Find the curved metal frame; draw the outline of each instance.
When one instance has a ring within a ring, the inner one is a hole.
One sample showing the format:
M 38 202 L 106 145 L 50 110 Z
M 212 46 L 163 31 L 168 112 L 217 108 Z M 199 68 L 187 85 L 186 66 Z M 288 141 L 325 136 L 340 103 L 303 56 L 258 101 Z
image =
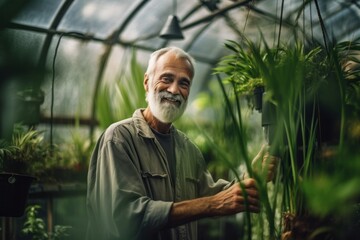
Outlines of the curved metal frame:
M 7 23 L 5 27 L 15 29 L 45 33 L 46 37 L 41 49 L 38 65 L 40 68 L 45 66 L 50 46 L 54 35 L 66 35 L 67 37 L 79 39 L 86 41 L 88 40 L 101 42 L 107 46 L 104 53 L 100 58 L 100 64 L 96 80 L 92 105 L 91 114 L 91 119 L 83 119 L 82 123 L 89 124 L 92 132 L 96 123 L 95 115 L 97 92 L 99 88 L 106 66 L 113 45 L 118 44 L 125 47 L 135 47 L 142 50 L 151 51 L 156 50 L 137 43 L 139 41 L 153 38 L 158 36 L 158 33 L 128 42 L 121 41 L 119 37 L 126 27 L 136 15 L 150 0 L 144 0 L 138 3 L 127 17 L 113 33 L 105 39 L 96 37 L 90 34 L 78 35 L 67 35 L 69 32 L 60 31 L 57 29 L 61 21 L 75 0 L 64 0 L 49 28 L 50 29 L 31 26 L 25 24 Z M 212 13 L 196 20 L 181 26 L 183 31 L 184 30 L 203 24 L 206 24 L 196 32 L 197 33 L 192 35 L 188 45 L 184 46 L 185 50 L 191 49 L 192 45 L 211 24 L 216 18 L 221 17 L 225 18 L 229 27 L 240 36 L 241 32 L 236 27 L 231 25 L 231 18 L 227 13 L 232 10 L 241 7 L 246 7 L 253 12 L 269 19 L 278 21 L 278 17 L 270 13 L 261 10 L 251 4 L 253 0 L 246 0 L 242 1 L 237 1 L 226 7 L 221 9 L 214 8 Z M 200 1 L 182 17 L 182 22 L 183 22 L 203 7 L 209 8 L 204 1 Z M 350 8 L 353 4 L 357 10 L 360 8 L 356 1 L 352 1 L 343 5 L 342 9 Z M 216 61 L 198 56 L 193 56 L 197 59 L 205 63 L 214 64 Z M 283 24 L 289 27 L 294 27 L 293 23 L 284 20 Z M 164 44 L 165 47 L 169 42 L 165 41 Z

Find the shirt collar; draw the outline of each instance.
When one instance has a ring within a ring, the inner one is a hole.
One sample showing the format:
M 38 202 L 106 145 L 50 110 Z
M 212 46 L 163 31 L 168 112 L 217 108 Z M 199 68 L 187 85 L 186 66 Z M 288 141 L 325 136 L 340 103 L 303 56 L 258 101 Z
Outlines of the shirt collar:
M 141 108 L 136 110 L 133 115 L 133 119 L 135 126 L 136 130 L 137 128 L 137 133 L 141 136 L 147 138 L 155 138 L 155 136 L 150 127 L 144 118 L 144 117 L 142 113 L 145 109 Z M 176 130 L 174 126 L 172 124 L 170 128 L 170 133 L 174 133 Z

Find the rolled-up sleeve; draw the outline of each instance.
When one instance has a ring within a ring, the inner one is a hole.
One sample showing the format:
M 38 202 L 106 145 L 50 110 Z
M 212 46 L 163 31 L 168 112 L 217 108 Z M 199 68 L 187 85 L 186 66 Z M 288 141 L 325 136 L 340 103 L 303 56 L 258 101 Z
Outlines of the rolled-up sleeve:
M 199 190 L 200 188 L 199 196 L 208 196 L 213 195 L 227 188 L 234 183 L 223 179 L 219 179 L 215 182 L 212 176 L 206 167 L 205 162 L 203 159 L 200 164 L 199 172 L 199 176 L 200 182 L 199 180 L 200 186 Z

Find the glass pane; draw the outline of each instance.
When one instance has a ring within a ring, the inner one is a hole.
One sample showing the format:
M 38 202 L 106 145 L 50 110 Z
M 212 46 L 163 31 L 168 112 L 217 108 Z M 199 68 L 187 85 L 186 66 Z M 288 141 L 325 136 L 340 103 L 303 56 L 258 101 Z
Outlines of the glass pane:
M 50 0 L 52 1 L 44 0 L 31 0 L 26 5 L 13 20 L 13 22 L 34 26 L 48 28 L 50 27 L 52 19 L 56 16 L 56 13 L 63 2 L 62 0 Z
M 63 117 L 76 117 L 74 116 L 89 118 L 91 113 L 91 109 L 94 93 L 95 83 L 98 72 L 101 55 L 104 51 L 104 47 L 102 44 L 95 42 L 85 42 L 63 37 L 57 53 L 57 57 L 55 63 L 55 70 L 54 87 L 55 91 L 54 98 L 54 116 Z M 52 67 L 53 63 L 53 57 L 55 53 L 55 46 L 59 38 L 54 38 L 53 42 L 48 55 L 48 69 L 51 69 L 43 88 L 45 92 L 45 101 L 43 105 L 43 110 L 46 116 L 50 117 L 51 99 L 52 77 L 53 71 Z
M 147 38 L 149 36 L 157 36 L 166 20 L 170 9 L 172 9 L 172 1 L 158 0 L 160 1 L 150 1 L 138 12 L 136 14 L 124 30 L 120 37 L 121 41 L 131 42 L 135 41 L 139 39 Z
M 45 39 L 45 35 L 37 33 L 26 31 L 7 29 L 9 30 L 4 30 L 0 32 L 0 36 L 2 40 L 6 40 L 6 42 L 0 42 L 6 45 L 6 48 L 3 49 L 4 52 L 11 54 L 10 59 L 5 59 L 2 61 L 11 61 L 11 59 L 14 59 L 14 65 L 21 69 L 21 63 L 26 62 L 34 67 L 38 62 L 42 45 Z
M 146 49 L 154 49 L 152 50 L 158 49 L 164 46 L 166 46 L 167 41 L 164 39 L 162 39 L 156 35 L 156 36 L 153 37 L 149 39 L 144 40 L 140 40 L 136 42 L 137 45 L 142 47 Z
M 111 51 L 111 53 L 109 57 L 103 77 L 102 82 L 105 83 L 114 83 L 119 78 L 119 74 L 126 68 L 130 60 L 130 58 L 128 54 L 127 54 L 130 50 L 131 49 L 127 49 L 120 46 L 114 46 Z
M 106 1 L 100 0 L 79 0 L 74 2 L 65 16 L 59 27 L 61 29 L 68 31 L 76 31 L 84 33 L 88 33 L 93 34 L 97 37 L 101 38 L 105 38 L 111 35 L 121 24 L 127 16 L 127 13 L 137 2 L 129 1 L 107 0 Z
M 191 48 L 191 52 L 195 55 L 209 62 L 214 62 L 223 54 L 225 49 L 224 44 L 225 41 L 230 39 L 234 40 L 236 37 L 232 30 L 227 26 L 224 20 L 220 18 L 212 22 L 211 26 L 205 29 L 203 33 L 194 41 Z
M 208 71 L 211 71 L 211 65 L 202 63 L 200 62 L 196 62 L 195 75 L 193 79 L 193 82 L 191 87 L 191 91 L 189 97 L 189 102 L 192 102 L 198 93 L 199 91 L 204 90 L 204 86 L 206 86 L 208 81 L 212 78 L 209 75 L 210 72 Z
M 339 40 L 353 40 L 356 38 L 360 37 L 360 35 L 355 33 L 355 31 L 359 29 L 359 25 L 360 19 L 359 20 L 360 10 L 356 11 L 355 9 L 347 8 L 349 9 L 344 9 L 341 11 L 337 11 L 331 18 L 327 20 L 326 24 L 326 28 L 329 35 L 331 36 L 335 36 Z
M 163 0 L 158 0 L 156 1 L 149 1 L 134 17 L 119 38 L 123 41 L 128 42 L 140 41 L 144 39 L 150 39 L 151 43 L 155 48 L 159 48 L 165 41 L 158 36 L 167 19 L 169 15 L 173 15 L 176 10 L 176 14 L 180 21 L 185 14 L 191 10 L 194 5 L 194 1 L 178 1 L 176 9 L 174 9 L 173 1 Z M 151 44 L 145 42 L 146 47 Z

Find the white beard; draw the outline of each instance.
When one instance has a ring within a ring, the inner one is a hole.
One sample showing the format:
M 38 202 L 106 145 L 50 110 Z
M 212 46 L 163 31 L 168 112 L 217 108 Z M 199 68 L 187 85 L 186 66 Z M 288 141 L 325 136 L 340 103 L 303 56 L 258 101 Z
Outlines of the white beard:
M 150 89 L 148 93 L 146 95 L 146 99 L 149 105 L 151 111 L 154 116 L 155 117 L 160 121 L 164 123 L 171 123 L 175 121 L 179 118 L 181 117 L 185 110 L 187 105 L 187 100 L 186 100 L 180 95 L 175 95 L 170 93 L 166 91 L 162 91 L 158 93 L 157 93 L 152 89 Z M 164 98 L 180 102 L 180 105 L 174 104 L 167 101 L 160 101 Z

